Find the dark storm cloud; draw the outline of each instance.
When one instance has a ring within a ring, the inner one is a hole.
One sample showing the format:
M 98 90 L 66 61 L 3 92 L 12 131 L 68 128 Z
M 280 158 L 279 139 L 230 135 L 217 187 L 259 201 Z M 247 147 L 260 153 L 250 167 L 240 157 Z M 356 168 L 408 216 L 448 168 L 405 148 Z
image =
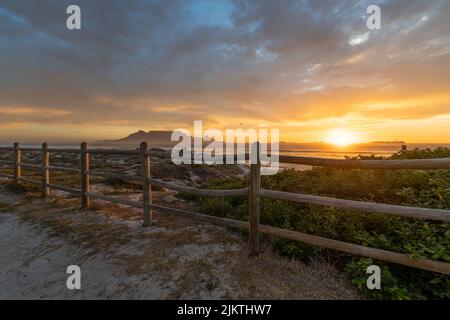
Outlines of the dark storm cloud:
M 184 123 L 196 119 L 211 120 L 238 116 L 256 119 L 282 121 L 303 111 L 310 116 L 340 115 L 356 111 L 358 97 L 368 98 L 368 91 L 383 93 L 394 99 L 420 94 L 418 87 L 438 94 L 449 88 L 450 5 L 448 1 L 399 0 L 385 1 L 274 1 L 270 0 L 164 1 L 59 1 L 3 0 L 0 4 L 0 126 L 5 122 L 79 123 L 88 119 L 94 123 L 105 124 L 126 122 L 149 127 L 154 123 Z M 382 7 L 383 30 L 370 32 L 364 41 L 366 31 L 365 12 L 368 5 L 376 3 Z M 78 4 L 82 11 L 82 31 L 68 31 L 65 25 L 66 9 L 69 4 Z M 330 99 L 339 99 L 341 92 L 349 93 L 342 100 L 355 100 L 353 105 L 329 108 Z M 364 39 L 357 45 L 348 44 L 352 36 Z M 435 107 L 434 114 L 449 113 L 444 107 Z M 176 105 L 182 112 L 172 112 Z M 390 93 L 387 88 L 395 88 L 395 93 Z

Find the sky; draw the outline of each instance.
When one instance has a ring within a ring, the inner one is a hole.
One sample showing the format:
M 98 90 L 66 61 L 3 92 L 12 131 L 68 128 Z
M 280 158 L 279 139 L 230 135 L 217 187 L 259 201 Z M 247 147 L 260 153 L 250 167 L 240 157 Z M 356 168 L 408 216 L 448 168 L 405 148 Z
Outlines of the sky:
M 356 141 L 391 140 L 397 139 L 412 142 L 450 142 L 450 0 L 394 0 L 374 1 L 316 0 L 307 1 L 269 0 L 156 0 L 152 1 L 88 0 L 1 0 L 0 5 L 0 142 L 74 141 L 120 138 L 138 130 L 174 130 L 178 128 L 191 128 L 194 120 L 203 120 L 205 128 L 279 128 L 282 140 L 303 142 L 324 141 L 334 132 L 344 132 Z M 76 3 L 81 9 L 81 30 L 68 30 L 66 26 L 66 7 Z M 368 5 L 377 4 L 381 9 L 381 30 L 369 30 L 366 25 Z

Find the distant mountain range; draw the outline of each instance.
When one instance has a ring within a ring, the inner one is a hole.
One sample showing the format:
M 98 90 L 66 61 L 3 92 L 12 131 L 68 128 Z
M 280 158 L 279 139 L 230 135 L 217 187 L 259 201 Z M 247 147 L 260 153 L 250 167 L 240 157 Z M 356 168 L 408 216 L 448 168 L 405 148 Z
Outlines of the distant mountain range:
M 147 131 L 140 130 L 138 131 L 127 136 L 127 137 L 115 140 L 102 140 L 95 143 L 97 145 L 136 145 L 144 141 L 148 142 L 152 146 L 173 146 L 178 142 L 172 142 L 171 139 L 172 131 Z

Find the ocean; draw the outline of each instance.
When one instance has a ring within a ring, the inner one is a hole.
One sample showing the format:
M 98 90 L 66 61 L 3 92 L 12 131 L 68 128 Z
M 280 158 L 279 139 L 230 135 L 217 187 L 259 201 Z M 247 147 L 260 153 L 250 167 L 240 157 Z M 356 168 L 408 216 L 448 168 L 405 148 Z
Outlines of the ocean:
M 343 147 L 339 147 L 326 144 L 299 144 L 286 146 L 280 145 L 280 154 L 295 156 L 316 157 L 323 158 L 344 159 L 346 156 L 353 157 L 360 155 L 368 156 L 373 155 L 387 157 L 401 150 L 403 144 L 391 143 L 366 143 L 364 144 L 359 144 Z M 409 151 L 416 148 L 423 149 L 429 148 L 434 149 L 440 147 L 445 147 L 450 148 L 450 143 L 405 143 Z
M 342 159 L 347 156 L 352 157 L 360 155 L 368 156 L 373 154 L 377 156 L 387 157 L 400 150 L 401 150 L 401 143 L 368 143 L 358 144 L 342 147 L 335 146 L 323 143 L 282 143 L 280 145 L 280 154 L 293 156 L 316 157 L 323 158 Z M 416 148 L 422 149 L 429 148 L 433 149 L 439 147 L 445 147 L 450 148 L 450 143 L 405 143 L 405 144 L 409 150 Z M 127 145 L 113 146 L 97 145 L 93 144 L 90 144 L 90 148 L 114 148 L 133 149 L 139 147 L 136 145 Z M 50 148 L 80 148 L 79 144 L 50 144 Z M 22 147 L 38 148 L 42 145 L 34 144 L 21 144 Z M 11 147 L 11 145 L 4 144 L 0 144 L 0 147 Z M 168 147 L 161 147 L 161 149 L 170 150 Z

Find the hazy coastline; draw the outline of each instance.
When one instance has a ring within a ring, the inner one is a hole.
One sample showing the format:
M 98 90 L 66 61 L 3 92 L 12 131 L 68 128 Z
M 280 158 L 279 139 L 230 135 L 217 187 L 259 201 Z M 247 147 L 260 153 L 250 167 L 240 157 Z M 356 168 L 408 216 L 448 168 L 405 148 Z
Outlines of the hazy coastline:
M 400 150 L 403 144 L 389 143 L 362 143 L 341 147 L 325 143 L 288 143 L 280 142 L 280 155 L 302 156 L 326 158 L 345 158 L 345 156 L 372 155 L 387 157 Z M 113 143 L 105 144 L 93 142 L 89 144 L 91 148 L 109 149 L 110 148 L 133 149 L 137 148 L 140 143 Z M 434 149 L 438 147 L 445 147 L 450 148 L 450 143 L 404 143 L 409 151 L 416 148 L 421 149 Z M 71 143 L 55 143 L 50 145 L 54 148 L 79 148 L 79 144 Z M 150 142 L 150 147 L 159 148 L 165 150 L 169 150 L 172 148 L 166 144 L 157 144 L 153 146 Z M 36 143 L 21 143 L 22 147 L 41 147 L 41 145 Z M 0 143 L 0 147 L 9 147 L 13 144 Z

